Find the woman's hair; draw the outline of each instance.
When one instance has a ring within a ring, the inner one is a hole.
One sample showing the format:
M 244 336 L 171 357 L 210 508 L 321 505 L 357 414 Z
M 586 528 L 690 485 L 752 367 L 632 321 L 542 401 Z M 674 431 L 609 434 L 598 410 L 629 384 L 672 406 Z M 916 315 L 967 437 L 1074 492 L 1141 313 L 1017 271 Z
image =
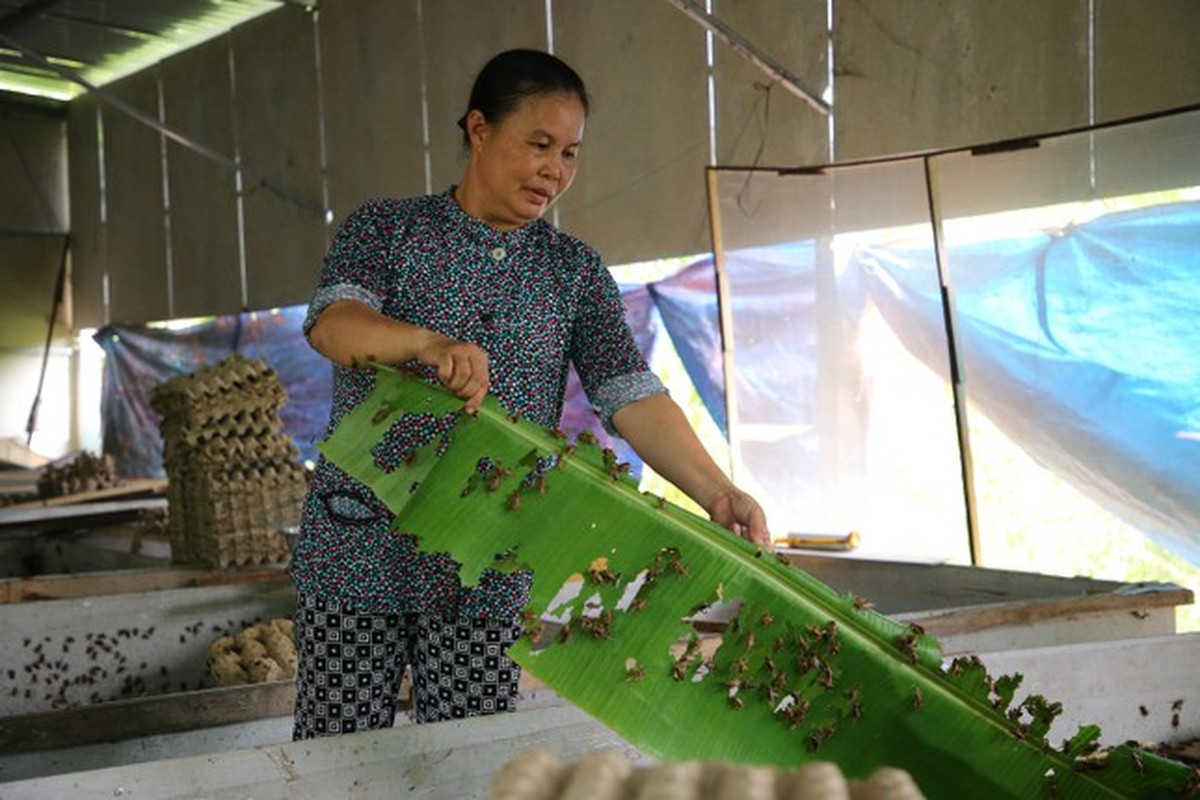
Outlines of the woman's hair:
M 517 108 L 521 101 L 528 97 L 543 94 L 562 92 L 576 95 L 582 104 L 586 115 L 589 110 L 589 98 L 583 81 L 573 69 L 560 59 L 546 52 L 528 49 L 512 49 L 494 56 L 481 70 L 475 80 L 466 111 L 479 110 L 490 123 L 499 123 Z M 470 148 L 470 138 L 466 128 L 466 114 L 457 122 L 463 133 L 464 144 Z

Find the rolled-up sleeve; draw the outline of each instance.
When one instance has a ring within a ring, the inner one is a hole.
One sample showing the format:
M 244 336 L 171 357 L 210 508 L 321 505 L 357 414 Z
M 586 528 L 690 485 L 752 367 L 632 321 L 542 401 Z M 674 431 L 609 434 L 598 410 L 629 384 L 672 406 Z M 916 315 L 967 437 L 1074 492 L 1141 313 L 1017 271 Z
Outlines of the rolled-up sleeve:
M 612 425 L 612 417 L 620 409 L 629 404 L 648 397 L 668 392 L 666 388 L 657 375 L 647 370 L 639 372 L 616 376 L 597 388 L 589 397 L 593 408 L 606 431 L 614 435 L 621 435 Z
M 625 308 L 616 283 L 595 254 L 587 260 L 581 279 L 582 284 L 571 344 L 571 357 L 585 392 L 604 429 L 611 434 L 620 436 L 612 424 L 612 416 L 625 405 L 667 391 L 660 379 L 650 371 L 647 362 L 639 351 L 625 316 Z
M 349 299 L 361 302 L 376 310 L 381 310 L 390 284 L 393 280 L 392 245 L 396 218 L 393 200 L 375 199 L 364 203 L 344 220 L 332 240 L 302 327 L 303 334 L 307 337 L 322 310 L 334 302 Z

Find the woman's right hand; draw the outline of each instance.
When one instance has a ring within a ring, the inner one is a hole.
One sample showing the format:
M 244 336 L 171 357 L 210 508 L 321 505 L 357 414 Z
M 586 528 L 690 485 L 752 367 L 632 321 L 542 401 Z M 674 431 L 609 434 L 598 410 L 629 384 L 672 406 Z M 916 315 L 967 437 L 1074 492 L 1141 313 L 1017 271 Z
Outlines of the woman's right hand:
M 399 364 L 415 359 L 435 370 L 439 381 L 454 394 L 466 401 L 465 411 L 474 415 L 489 390 L 489 365 L 487 353 L 476 345 L 456 340 L 431 330 L 387 317 L 360 301 L 348 299 L 335 302 L 323 309 L 309 332 L 309 341 L 317 351 L 343 366 L 353 366 L 364 361 Z
M 458 340 L 430 331 L 427 341 L 418 349 L 417 360 L 435 369 L 439 382 L 458 397 L 467 401 L 464 410 L 469 414 L 476 413 L 488 392 L 490 384 L 488 355 L 483 349 L 476 345 Z

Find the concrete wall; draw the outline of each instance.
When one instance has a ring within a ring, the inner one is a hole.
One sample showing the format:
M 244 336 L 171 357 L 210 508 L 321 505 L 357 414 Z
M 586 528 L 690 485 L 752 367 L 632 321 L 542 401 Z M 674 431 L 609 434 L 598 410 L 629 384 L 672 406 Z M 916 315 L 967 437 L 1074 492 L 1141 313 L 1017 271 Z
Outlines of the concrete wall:
M 458 179 L 464 163 L 454 122 L 463 111 L 471 77 L 491 53 L 512 46 L 552 47 L 584 74 L 595 100 L 580 175 L 557 211 L 560 225 L 595 244 L 612 264 L 706 251 L 710 248 L 703 174 L 705 165 L 804 166 L 1045 133 L 1200 102 L 1200 5 L 1190 0 L 900 0 L 890 3 L 836 0 L 830 20 L 824 0 L 715 0 L 714 13 L 819 94 L 833 81 L 833 119 L 825 118 L 718 40 L 709 66 L 704 29 L 666 2 L 635 0 L 461 0 L 372 2 L 324 0 L 317 15 L 289 5 L 107 88 L 105 92 L 244 167 L 240 183 L 230 167 L 165 138 L 99 96 L 79 98 L 61 115 L 5 106 L 0 147 L 0 300 L 0 347 L 29 349 L 43 337 L 67 213 L 65 163 L 69 151 L 73 325 L 98 326 L 306 302 L 333 224 L 368 195 L 439 191 Z

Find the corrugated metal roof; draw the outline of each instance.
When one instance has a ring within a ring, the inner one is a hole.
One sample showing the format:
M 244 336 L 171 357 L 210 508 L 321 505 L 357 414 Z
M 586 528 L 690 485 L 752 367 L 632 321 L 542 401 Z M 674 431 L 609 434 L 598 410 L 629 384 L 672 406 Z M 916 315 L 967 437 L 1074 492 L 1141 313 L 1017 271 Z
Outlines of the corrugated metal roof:
M 0 91 L 65 101 L 84 92 L 84 86 L 70 78 L 74 75 L 97 87 L 142 69 L 178 52 L 221 34 L 243 22 L 276 9 L 292 0 L 0 0 Z

